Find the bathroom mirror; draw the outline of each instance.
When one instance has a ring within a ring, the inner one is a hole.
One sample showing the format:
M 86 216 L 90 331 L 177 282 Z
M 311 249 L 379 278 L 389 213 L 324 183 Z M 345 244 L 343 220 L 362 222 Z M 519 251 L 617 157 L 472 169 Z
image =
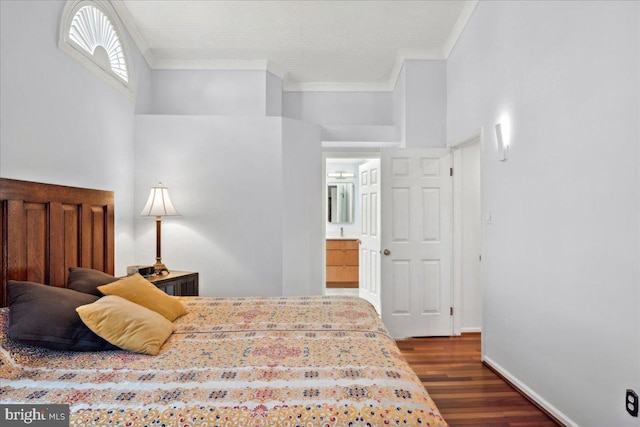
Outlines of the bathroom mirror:
M 329 183 L 327 188 L 328 206 L 328 222 L 333 223 L 352 223 L 354 216 L 354 183 Z

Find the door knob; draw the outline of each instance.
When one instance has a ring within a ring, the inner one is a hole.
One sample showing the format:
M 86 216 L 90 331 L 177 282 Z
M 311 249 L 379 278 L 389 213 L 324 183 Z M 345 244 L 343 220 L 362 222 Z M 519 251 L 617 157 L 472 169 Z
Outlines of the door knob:
M 383 252 L 383 253 L 385 256 L 389 256 L 391 253 L 392 252 L 388 249 L 385 249 Z

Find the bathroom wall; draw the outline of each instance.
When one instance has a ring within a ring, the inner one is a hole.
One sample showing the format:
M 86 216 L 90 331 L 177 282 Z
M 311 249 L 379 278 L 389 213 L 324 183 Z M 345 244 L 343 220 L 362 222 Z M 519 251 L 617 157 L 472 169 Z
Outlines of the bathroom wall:
M 336 183 L 353 183 L 354 187 L 353 195 L 354 199 L 354 214 L 352 223 L 328 223 L 328 201 L 325 200 L 323 217 L 326 223 L 326 237 L 340 237 L 342 228 L 344 236 L 358 238 L 360 234 L 360 217 L 361 213 L 360 204 L 360 199 L 358 191 L 359 184 L 358 169 L 358 163 L 353 161 L 347 162 L 338 160 L 336 161 L 327 160 L 326 169 L 327 174 L 335 172 L 349 172 L 355 175 L 351 178 L 339 179 L 326 177 L 327 184 Z

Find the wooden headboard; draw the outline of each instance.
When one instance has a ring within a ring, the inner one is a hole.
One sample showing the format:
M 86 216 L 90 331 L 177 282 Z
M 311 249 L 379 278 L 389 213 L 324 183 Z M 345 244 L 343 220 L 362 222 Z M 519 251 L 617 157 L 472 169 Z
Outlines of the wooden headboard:
M 6 284 L 8 280 L 25 280 L 62 287 L 66 286 L 69 267 L 83 267 L 95 269 L 114 274 L 114 192 L 55 185 L 0 178 L 0 236 L 1 252 L 0 275 L 1 279 L 0 302 L 2 307 L 7 306 Z

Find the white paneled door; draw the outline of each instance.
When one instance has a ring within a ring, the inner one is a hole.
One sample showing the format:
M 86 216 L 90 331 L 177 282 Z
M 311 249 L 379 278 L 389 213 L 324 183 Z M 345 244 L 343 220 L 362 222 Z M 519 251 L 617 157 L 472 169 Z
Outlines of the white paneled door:
M 448 149 L 391 149 L 382 151 L 381 163 L 382 177 L 381 183 L 382 219 L 381 293 L 383 321 L 393 337 L 426 336 L 452 336 L 451 294 L 452 214 L 452 180 L 450 176 L 450 157 Z
M 359 166 L 359 188 L 361 212 L 360 224 L 361 228 L 360 232 L 359 279 L 359 295 L 373 304 L 376 309 L 380 314 L 380 208 L 380 159 L 373 159 Z

